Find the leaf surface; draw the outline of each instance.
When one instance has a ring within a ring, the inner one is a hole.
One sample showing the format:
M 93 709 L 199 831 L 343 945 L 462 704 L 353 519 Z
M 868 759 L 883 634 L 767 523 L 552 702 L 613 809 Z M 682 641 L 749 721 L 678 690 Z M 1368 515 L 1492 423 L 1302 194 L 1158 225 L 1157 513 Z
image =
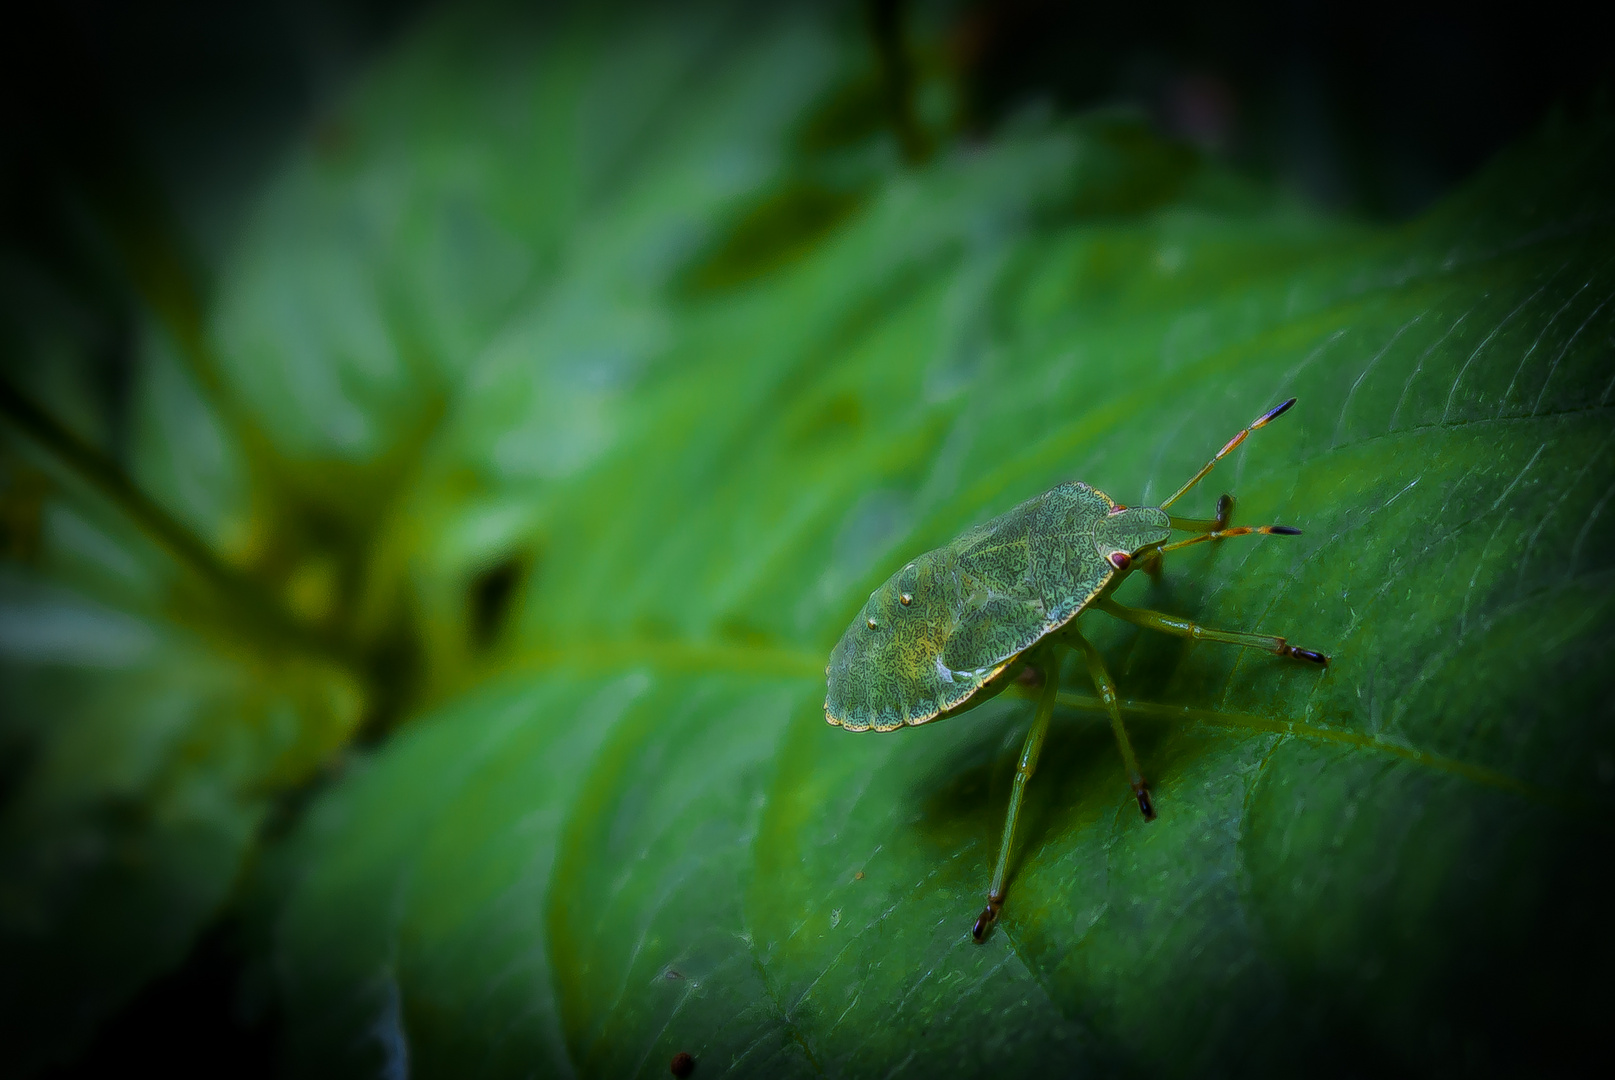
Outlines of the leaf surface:
M 1604 893 L 1615 747 L 1606 659 L 1615 636 L 1613 130 L 1607 118 L 1546 128 L 1415 223 L 1382 227 L 1327 217 L 1159 139 L 1128 115 L 1023 118 L 911 168 L 880 118 L 880 78 L 858 19 L 837 10 L 716 4 L 617 21 L 593 14 L 442 14 L 404 38 L 271 181 L 223 265 L 193 343 L 159 310 L 146 345 L 130 474 L 223 559 L 351 656 L 284 648 L 217 603 L 115 512 L 53 474 L 45 500 L 8 473 L 7 508 L 38 504 L 42 556 L 1 580 L 9 774 L 2 834 L 8 1021 L 33 1065 L 67 1049 L 144 980 L 173 964 L 234 893 L 260 923 L 280 988 L 287 1069 L 302 1074 L 660 1075 L 682 1050 L 706 1076 L 1470 1072 L 1574 1060 L 1609 1009 Z M 1220 490 L 1238 495 L 1237 521 L 1300 526 L 1303 536 L 1228 540 L 1171 554 L 1159 583 L 1135 574 L 1120 600 L 1329 652 L 1328 670 L 1082 617 L 1115 677 L 1160 819 L 1142 822 L 1082 665 L 1068 663 L 1053 730 L 1028 796 L 1004 917 L 984 945 L 972 941 L 1031 704 L 1013 694 L 923 729 L 853 736 L 823 723 L 824 662 L 866 595 L 906 560 L 1062 481 L 1082 479 L 1130 506 L 1161 501 L 1244 423 L 1289 395 L 1300 404 L 1229 457 L 1174 512 L 1208 516 Z M 334 779 L 260 842 L 274 809 L 328 770 Z M 948 86 L 919 64 L 921 119 Z M 40 383 L 30 389 L 75 416 L 72 394 Z
M 1599 124 L 1543 133 L 1417 223 L 1376 229 L 1319 218 L 1152 142 L 1123 118 L 1027 125 L 916 171 L 884 170 L 849 216 L 757 277 L 690 276 L 642 246 L 566 248 L 550 289 L 515 305 L 514 333 L 472 363 L 443 459 L 483 476 L 485 499 L 529 498 L 512 543 L 537 555 L 489 686 L 449 700 L 328 798 L 285 856 L 300 868 L 278 928 L 301 1064 L 408 1061 L 428 1072 L 656 1075 L 685 1050 L 711 1075 L 966 1075 L 1046 1068 L 1188 1076 L 1297 1066 L 1428 1071 L 1526 1058 L 1581 1038 L 1605 993 L 1565 959 L 1574 941 L 1607 953 L 1595 908 L 1612 750 L 1606 656 L 1612 623 L 1610 132 Z M 902 561 L 1064 479 L 1085 479 L 1130 505 L 1164 498 L 1240 425 L 1291 394 L 1301 403 L 1224 463 L 1182 509 L 1207 514 L 1218 490 L 1237 492 L 1239 521 L 1297 524 L 1302 538 L 1233 541 L 1174 554 L 1160 583 L 1130 581 L 1121 598 L 1224 627 L 1280 634 L 1334 656 L 1327 672 L 1085 617 L 1120 686 L 1161 819 L 1140 821 L 1102 715 L 1075 664 L 1031 795 L 1003 922 L 984 946 L 971 941 L 1030 704 L 1010 697 L 925 729 L 856 737 L 823 725 L 823 659 L 865 595 Z M 596 442 L 560 469 L 541 438 L 516 449 L 477 387 L 520 396 L 613 372 Z M 631 374 L 566 335 L 575 324 L 605 335 L 655 325 Z M 649 281 L 642 293 L 583 296 L 576 281 Z M 1117 207 L 1116 190 L 1170 191 L 1167 201 Z M 794 182 L 788 171 L 751 197 L 764 203 Z M 551 317 L 562 294 L 584 322 Z

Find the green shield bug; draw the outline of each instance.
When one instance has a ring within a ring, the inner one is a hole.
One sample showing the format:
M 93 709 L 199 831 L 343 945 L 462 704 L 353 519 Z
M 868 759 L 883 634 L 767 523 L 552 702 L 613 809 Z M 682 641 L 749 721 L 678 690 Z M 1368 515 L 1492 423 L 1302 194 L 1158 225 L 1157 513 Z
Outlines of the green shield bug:
M 1164 553 L 1199 543 L 1250 534 L 1295 535 L 1300 531 L 1286 526 L 1230 527 L 1233 497 L 1222 495 L 1213 519 L 1181 519 L 1166 512 L 1251 434 L 1291 408 L 1293 397 L 1263 414 L 1232 438 L 1199 471 L 1158 507 L 1125 507 L 1084 482 L 1065 483 L 907 563 L 874 592 L 832 652 L 827 670 L 826 719 L 849 731 L 890 731 L 958 714 L 985 702 L 1026 672 L 1042 674 L 1036 714 L 1020 755 L 986 907 L 973 925 L 973 937 L 981 942 L 1001 910 L 1011 849 L 1025 787 L 1035 769 L 1055 705 L 1063 648 L 1081 651 L 1099 697 L 1104 704 L 1142 815 L 1154 820 L 1153 804 L 1123 723 L 1115 686 L 1097 651 L 1076 628 L 1077 616 L 1093 608 L 1151 631 L 1254 648 L 1325 666 L 1327 655 L 1289 645 L 1283 637 L 1210 629 L 1180 617 L 1122 606 L 1110 596 L 1134 569 L 1157 574 Z M 1194 535 L 1168 543 L 1174 530 Z

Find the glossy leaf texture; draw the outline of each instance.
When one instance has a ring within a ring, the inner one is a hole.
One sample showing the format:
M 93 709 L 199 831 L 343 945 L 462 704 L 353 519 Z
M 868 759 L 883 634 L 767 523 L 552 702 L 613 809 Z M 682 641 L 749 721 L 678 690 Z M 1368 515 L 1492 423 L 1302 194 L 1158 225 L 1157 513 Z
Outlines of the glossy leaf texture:
M 1615 634 L 1614 128 L 1606 118 L 1546 127 L 1413 224 L 1381 227 L 1329 218 L 1166 142 L 1123 114 L 1060 120 L 1037 113 L 908 165 L 894 136 L 847 104 L 881 99 L 873 60 L 853 12 L 715 6 L 633 22 L 455 15 L 408 36 L 279 174 L 226 268 L 205 331 L 233 409 L 216 424 L 296 481 L 224 510 L 244 562 L 276 547 L 277 492 L 294 489 L 370 522 L 350 620 L 360 638 L 412 626 L 412 712 L 311 801 L 295 829 L 268 842 L 245 891 L 280 983 L 287 1069 L 299 1074 L 651 1076 L 688 1051 L 703 1076 L 1467 1072 L 1573 1059 L 1608 1013 L 1607 852 L 1615 754 L 1608 657 Z M 1118 681 L 1160 819 L 1140 820 L 1106 724 L 1075 662 L 1028 803 L 1004 917 L 984 945 L 972 942 L 1030 703 L 1010 696 L 924 729 L 854 736 L 823 723 L 823 663 L 867 593 L 907 559 L 1063 480 L 1083 479 L 1129 505 L 1161 500 L 1253 416 L 1290 395 L 1299 405 L 1225 461 L 1175 512 L 1208 515 L 1219 491 L 1236 493 L 1238 522 L 1298 525 L 1303 536 L 1232 540 L 1172 554 L 1160 582 L 1129 581 L 1120 599 L 1329 652 L 1327 671 L 1083 617 Z M 311 556 L 285 587 L 318 620 L 343 576 Z M 919 104 L 946 97 L 920 66 Z

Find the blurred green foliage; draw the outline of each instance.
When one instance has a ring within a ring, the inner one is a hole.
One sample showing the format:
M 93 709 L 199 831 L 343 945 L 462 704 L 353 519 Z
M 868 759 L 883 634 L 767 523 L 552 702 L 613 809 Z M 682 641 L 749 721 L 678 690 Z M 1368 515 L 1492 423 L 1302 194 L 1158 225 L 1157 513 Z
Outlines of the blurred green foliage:
M 1319 215 L 1111 112 L 1069 121 L 1032 110 L 982 140 L 946 140 L 954 107 L 940 52 L 920 47 L 898 111 L 857 11 L 717 4 L 645 15 L 448 13 L 416 26 L 314 127 L 259 195 L 210 292 L 193 288 L 159 234 L 114 233 L 141 316 L 128 431 L 112 439 L 94 397 L 93 343 L 15 267 L 7 295 L 3 486 L 0 1007 L 8 1059 L 25 1072 L 80 1051 L 100 1023 L 229 911 L 280 1005 L 283 1067 L 304 1074 L 659 1075 L 684 1050 L 706 1075 L 1340 1072 L 1473 1072 L 1575 1056 L 1609 1010 L 1610 939 L 1602 909 L 1615 739 L 1606 659 L 1615 633 L 1612 240 L 1615 127 L 1606 119 L 1548 126 L 1416 223 L 1377 227 Z M 1253 414 L 1292 393 L 1301 404 L 1213 474 L 1248 522 L 1284 520 L 1305 536 L 1189 550 L 1123 597 L 1222 626 L 1280 633 L 1336 657 L 1326 674 L 1089 620 L 1120 682 L 1161 820 L 1140 822 L 1103 720 L 1081 688 L 1066 694 L 1034 785 L 1005 919 L 983 947 L 970 942 L 1029 705 L 1010 697 L 925 730 L 853 737 L 822 722 L 823 659 L 866 594 L 906 558 L 1064 479 L 1084 478 L 1128 504 L 1162 497 Z

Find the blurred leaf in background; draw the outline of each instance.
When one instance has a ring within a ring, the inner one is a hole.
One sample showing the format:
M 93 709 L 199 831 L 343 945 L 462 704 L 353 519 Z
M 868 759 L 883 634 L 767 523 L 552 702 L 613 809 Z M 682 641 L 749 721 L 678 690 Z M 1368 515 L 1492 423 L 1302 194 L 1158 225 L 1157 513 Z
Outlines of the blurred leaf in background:
M 719 4 L 667 8 L 423 14 L 318 113 L 211 247 L 164 215 L 161 177 L 143 199 L 64 184 L 63 241 L 14 243 L 5 270 L 4 576 L 0 946 L 6 1054 L 23 1071 L 80 1054 L 115 1062 L 131 1028 L 184 1032 L 186 995 L 162 998 L 162 972 L 221 961 L 223 996 L 259 1019 L 280 1068 L 300 1074 L 657 1075 L 683 1050 L 708 1074 L 964 1075 L 1049 1068 L 1114 1073 L 1509 1071 L 1582 1051 L 1609 1010 L 1603 895 L 1615 743 L 1604 664 L 1612 639 L 1611 248 L 1615 126 L 1605 113 L 1551 122 L 1413 222 L 1387 225 L 1328 214 L 1155 131 L 1138 111 L 993 106 L 979 11 Z M 1036 781 L 1004 920 L 984 947 L 970 942 L 1029 705 L 1010 697 L 926 730 L 856 738 L 823 725 L 823 659 L 866 594 L 905 559 L 1062 480 L 1083 478 L 1128 503 L 1162 498 L 1251 415 L 1293 393 L 1301 405 L 1213 474 L 1247 520 L 1296 523 L 1304 537 L 1186 551 L 1123 597 L 1221 626 L 1281 633 L 1335 655 L 1326 674 L 1098 623 L 1162 817 L 1140 822 L 1092 698 L 1067 692 Z M 92 1047 L 94 1032 L 144 985 L 148 993 Z

